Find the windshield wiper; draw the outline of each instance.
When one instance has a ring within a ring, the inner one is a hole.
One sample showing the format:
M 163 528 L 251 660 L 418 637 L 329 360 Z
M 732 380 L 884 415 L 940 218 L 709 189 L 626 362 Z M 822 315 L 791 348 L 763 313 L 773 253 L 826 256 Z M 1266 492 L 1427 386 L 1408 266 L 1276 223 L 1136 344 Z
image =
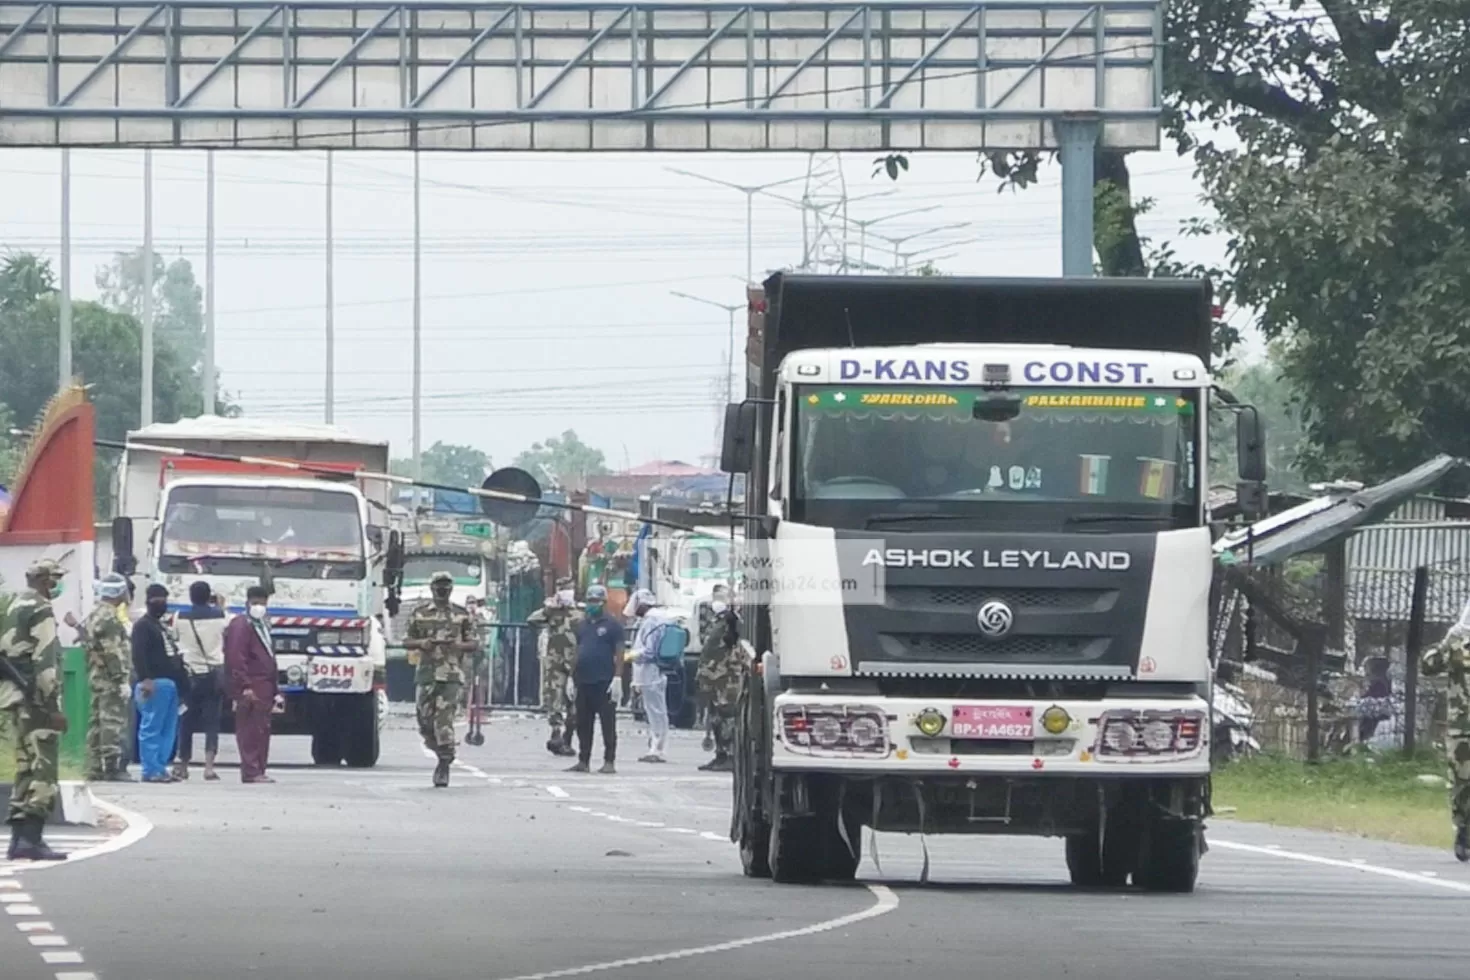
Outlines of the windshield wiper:
M 1063 521 L 1064 526 L 1114 522 L 1169 522 L 1170 518 L 1165 515 L 1152 515 L 1105 513 L 1093 513 L 1068 516 Z
M 976 515 L 944 513 L 891 513 L 869 516 L 865 522 L 865 527 L 871 527 L 876 524 L 887 523 L 901 523 L 925 521 L 963 521 L 976 519 Z

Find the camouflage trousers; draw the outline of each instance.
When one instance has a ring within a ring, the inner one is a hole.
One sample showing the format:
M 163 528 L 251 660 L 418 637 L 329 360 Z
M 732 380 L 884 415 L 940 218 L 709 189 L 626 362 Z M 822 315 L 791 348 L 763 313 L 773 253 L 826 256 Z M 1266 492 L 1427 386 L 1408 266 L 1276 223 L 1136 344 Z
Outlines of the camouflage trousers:
M 570 733 L 575 728 L 575 701 L 568 697 L 567 690 L 570 673 L 564 670 L 553 667 L 543 671 L 541 689 L 541 702 L 546 711 L 553 736 L 560 732 Z
M 30 705 L 23 704 L 10 709 L 10 726 L 15 740 L 15 774 L 9 805 L 8 822 L 15 823 L 30 819 L 46 819 L 52 812 L 59 794 L 58 777 L 58 755 L 60 736 L 56 730 L 46 727 L 49 719 Z
M 721 756 L 728 755 L 734 747 L 736 728 L 736 703 L 711 701 L 708 706 L 709 729 L 714 739 L 716 754 Z
M 116 684 L 92 685 L 90 696 L 90 715 L 86 740 L 87 778 L 96 779 L 121 770 L 123 735 L 130 717 L 129 704 Z
M 456 754 L 455 720 L 463 698 L 463 684 L 456 682 L 426 682 L 418 684 L 416 692 L 416 713 L 419 730 L 426 747 L 435 752 L 440 760 L 452 762 Z
M 1455 827 L 1470 825 L 1470 736 L 1447 736 L 1445 743 L 1446 756 L 1451 780 L 1451 812 Z

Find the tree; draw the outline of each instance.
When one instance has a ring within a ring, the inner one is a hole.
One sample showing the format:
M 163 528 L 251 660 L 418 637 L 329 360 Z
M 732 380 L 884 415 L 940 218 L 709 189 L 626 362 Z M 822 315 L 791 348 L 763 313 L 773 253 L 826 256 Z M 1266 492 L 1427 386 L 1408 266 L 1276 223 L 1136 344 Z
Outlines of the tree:
M 1298 387 L 1309 441 L 1304 458 L 1313 469 L 1370 481 L 1392 474 L 1441 451 L 1464 455 L 1470 443 L 1470 283 L 1462 272 L 1470 255 L 1470 146 L 1463 137 L 1470 120 L 1470 37 L 1465 0 L 1324 0 L 1319 13 L 1294 0 L 1181 0 L 1166 7 L 1164 85 L 1167 128 L 1183 153 L 1190 154 L 1229 242 L 1230 276 L 1223 289 L 1231 303 L 1260 311 L 1260 329 L 1279 344 L 1281 371 Z M 1134 268 L 1128 240 L 1139 241 L 1125 158 L 1100 150 L 1097 182 L 1125 192 L 1124 233 L 1113 250 L 1097 242 L 1106 272 Z M 1033 181 L 1039 158 L 1031 153 L 988 156 L 982 164 L 1017 187 Z M 1233 132 L 1235 146 L 1217 141 L 1221 131 Z M 882 160 L 891 177 L 900 170 Z
M 153 256 L 152 289 L 153 293 L 155 336 L 159 342 L 170 346 L 186 366 L 197 368 L 202 365 L 204 346 L 203 290 L 197 282 L 190 261 L 181 257 L 168 264 L 155 252 Z M 98 271 L 96 281 L 103 305 L 141 320 L 144 283 L 142 248 L 124 253 L 117 253 L 109 264 Z
M 609 472 L 603 452 L 583 444 L 574 431 L 569 429 L 558 436 L 535 443 L 516 457 L 513 465 L 529 472 L 539 481 L 545 481 L 550 476 L 559 486 L 572 489 L 584 489 L 587 477 L 603 475 Z
M 492 468 L 491 458 L 485 453 L 471 446 L 448 444 L 437 441 L 422 454 L 422 479 L 427 482 L 456 487 L 479 487 Z M 414 476 L 413 460 L 409 457 L 392 460 L 390 467 L 392 473 L 403 476 Z
M 33 256 L 17 255 L 0 264 L 0 349 L 0 399 L 18 425 L 28 425 L 38 417 L 57 388 L 59 307 L 49 264 Z M 91 302 L 73 302 L 73 365 L 76 376 L 90 386 L 89 397 L 96 410 L 98 437 L 119 441 L 140 424 L 141 358 L 141 330 L 135 318 Z M 198 374 L 182 364 L 170 347 L 156 348 L 154 417 L 161 422 L 201 413 L 202 391 Z M 100 512 L 105 513 L 116 457 L 109 453 L 98 454 L 97 491 Z

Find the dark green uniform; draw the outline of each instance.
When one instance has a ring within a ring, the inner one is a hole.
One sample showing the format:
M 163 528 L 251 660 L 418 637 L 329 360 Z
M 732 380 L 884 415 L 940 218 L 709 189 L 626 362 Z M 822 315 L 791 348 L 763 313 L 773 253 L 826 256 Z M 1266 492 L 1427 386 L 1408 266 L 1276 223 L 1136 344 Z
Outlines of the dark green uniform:
M 469 653 L 456 649 L 458 643 L 475 641 L 478 634 L 470 615 L 462 606 L 447 604 L 441 607 L 431 600 L 416 607 L 410 617 L 406 640 L 431 640 L 430 646 L 420 650 L 416 676 L 416 710 L 419 729 L 425 744 L 443 764 L 454 761 L 456 743 L 454 726 L 457 712 L 462 702 Z
M 1455 627 L 1443 641 L 1425 653 L 1421 661 L 1423 676 L 1448 675 L 1448 708 L 1444 747 L 1451 780 L 1451 813 L 1457 832 L 1457 854 L 1463 850 L 1470 854 L 1470 806 L 1470 632 Z
M 749 669 L 748 659 L 739 642 L 739 634 L 734 615 L 726 613 L 713 618 L 703 646 L 696 678 L 707 704 L 716 754 L 715 763 L 724 763 L 734 745 L 736 707 Z
M 50 599 L 33 589 L 28 589 L 12 599 L 0 625 L 0 653 L 25 681 L 33 693 L 30 697 L 12 681 L 0 676 L 0 708 L 8 712 L 15 743 L 15 776 L 9 804 L 8 821 L 12 824 L 44 820 L 52 811 L 58 795 L 58 754 L 60 734 L 52 725 L 52 717 L 61 713 L 60 645 Z

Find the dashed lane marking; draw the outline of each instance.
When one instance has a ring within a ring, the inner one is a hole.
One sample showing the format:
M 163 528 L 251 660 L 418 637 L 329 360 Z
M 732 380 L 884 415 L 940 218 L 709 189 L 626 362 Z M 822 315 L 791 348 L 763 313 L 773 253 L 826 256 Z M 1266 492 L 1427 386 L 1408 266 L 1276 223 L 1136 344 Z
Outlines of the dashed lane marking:
M 1210 847 L 1258 854 L 1305 863 L 1354 871 L 1470 894 L 1470 883 L 1444 879 L 1432 874 L 1404 871 L 1353 860 L 1331 858 L 1283 849 L 1278 845 L 1259 846 L 1230 841 L 1210 840 Z
M 49 965 L 72 964 L 81 964 L 85 962 L 81 953 L 70 950 L 63 951 L 46 951 L 41 953 L 42 960 Z
M 32 916 L 41 914 L 40 910 L 37 906 L 31 905 L 7 905 L 5 907 L 8 914 L 15 917 Z
M 38 932 L 48 932 L 52 931 L 54 927 L 50 922 L 42 921 L 16 923 L 17 929 L 23 933 Z
M 752 946 L 805 937 L 844 928 L 891 912 L 898 907 L 899 900 L 896 894 L 883 885 L 870 884 L 865 886 L 875 899 L 871 906 L 854 913 L 806 926 L 758 936 L 655 954 L 515 977 L 509 980 L 554 980 L 558 978 L 578 976 L 732 951 Z
M 567 799 L 570 795 L 567 791 L 558 786 L 551 785 L 546 787 L 547 794 L 559 799 Z
M 37 947 L 64 947 L 70 945 L 64 936 L 49 934 L 30 935 L 28 938 L 30 945 Z

